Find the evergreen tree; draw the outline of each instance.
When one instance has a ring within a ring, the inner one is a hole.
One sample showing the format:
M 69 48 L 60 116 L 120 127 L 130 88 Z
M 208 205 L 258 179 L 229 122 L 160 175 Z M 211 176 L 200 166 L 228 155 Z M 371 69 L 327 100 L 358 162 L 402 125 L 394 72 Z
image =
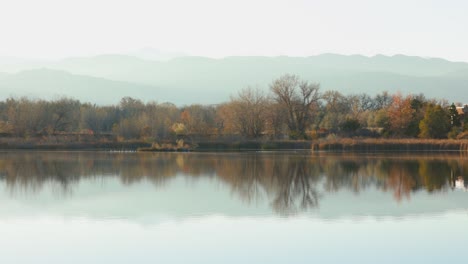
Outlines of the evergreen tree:
M 449 112 L 451 124 L 452 127 L 459 127 L 461 126 L 461 122 L 460 117 L 456 108 L 455 104 L 453 102 L 449 109 Z

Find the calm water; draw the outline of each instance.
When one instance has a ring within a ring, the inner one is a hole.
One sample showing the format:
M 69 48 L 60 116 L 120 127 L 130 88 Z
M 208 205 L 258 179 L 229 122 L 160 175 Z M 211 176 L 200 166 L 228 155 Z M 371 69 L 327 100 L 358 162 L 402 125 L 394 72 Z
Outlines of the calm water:
M 452 155 L 391 155 L 282 153 L 144 153 L 66 152 L 2 152 L 0 156 L 0 263 L 468 263 L 466 248 L 468 244 L 468 156 Z

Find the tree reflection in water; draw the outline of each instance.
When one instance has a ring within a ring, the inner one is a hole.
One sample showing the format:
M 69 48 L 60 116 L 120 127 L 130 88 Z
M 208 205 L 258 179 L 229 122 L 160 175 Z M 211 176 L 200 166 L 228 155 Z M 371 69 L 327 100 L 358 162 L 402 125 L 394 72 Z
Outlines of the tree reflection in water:
M 430 193 L 454 188 L 456 182 L 467 182 L 468 166 L 467 157 L 455 155 L 414 156 L 408 155 L 388 155 L 377 157 L 369 155 L 347 154 L 271 153 L 133 153 L 79 152 L 0 152 L 0 183 L 5 184 L 12 193 L 18 192 L 37 193 L 47 184 L 57 185 L 62 193 L 72 195 L 73 187 L 82 179 L 101 179 L 107 177 L 118 177 L 123 184 L 128 185 L 145 180 L 160 188 L 178 175 L 195 180 L 208 177 L 224 183 L 238 196 L 247 203 L 267 198 L 273 209 L 280 214 L 292 214 L 319 206 L 319 199 L 327 193 L 337 192 L 344 189 L 358 193 L 368 188 L 375 188 L 382 191 L 392 192 L 396 202 L 406 198 L 410 198 L 412 191 L 425 190 Z
M 273 172 L 273 176 L 278 183 L 277 186 L 278 189 L 275 193 L 275 198 L 273 202 L 273 208 L 280 213 L 294 213 L 299 210 L 306 210 L 317 206 L 318 204 L 319 193 L 316 188 L 320 173 L 319 167 L 314 164 L 309 163 L 307 156 L 288 156 L 288 160 L 283 163 L 276 163 Z M 285 164 L 282 166 L 277 166 L 281 164 Z

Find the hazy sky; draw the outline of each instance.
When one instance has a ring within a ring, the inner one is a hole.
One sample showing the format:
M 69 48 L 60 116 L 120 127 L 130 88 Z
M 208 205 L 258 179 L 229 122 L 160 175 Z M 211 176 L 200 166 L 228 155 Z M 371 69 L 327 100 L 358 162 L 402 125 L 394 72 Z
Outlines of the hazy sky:
M 146 47 L 153 47 L 161 50 L 185 52 L 192 55 L 219 57 L 234 55 L 278 55 L 305 56 L 328 52 L 344 54 L 402 54 L 444 58 L 459 61 L 468 61 L 468 0 L 393 0 L 389 1 L 367 0 L 236 0 L 229 1 L 217 0 L 62 0 L 0 0 L 0 55 L 42 58 L 54 58 L 109 53 L 126 52 Z

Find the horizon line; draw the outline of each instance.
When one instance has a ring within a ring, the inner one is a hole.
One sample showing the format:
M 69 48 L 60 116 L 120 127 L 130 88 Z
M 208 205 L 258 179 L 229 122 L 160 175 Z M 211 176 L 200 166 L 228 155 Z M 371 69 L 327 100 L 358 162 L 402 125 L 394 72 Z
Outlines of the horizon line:
M 370 59 L 378 57 L 383 57 L 392 58 L 402 56 L 400 57 L 418 58 L 428 60 L 442 60 L 455 63 L 468 63 L 468 61 L 458 60 L 454 60 L 442 57 L 423 56 L 403 54 L 404 53 L 391 53 L 387 54 L 383 53 L 377 53 L 370 55 L 355 53 L 348 54 L 332 52 L 327 52 L 308 55 L 290 55 L 286 54 L 270 55 L 235 55 L 217 56 L 199 55 L 182 52 L 176 52 L 168 51 L 170 52 L 161 51 L 161 55 L 168 54 L 184 54 L 180 56 L 173 56 L 172 58 L 164 59 L 158 59 L 144 58 L 144 56 L 136 55 L 135 52 L 109 52 L 90 54 L 74 55 L 55 57 L 43 57 L 0 54 L 0 59 L 18 60 L 22 60 L 25 62 L 57 62 L 70 59 L 89 58 L 93 58 L 107 56 L 116 56 L 129 57 L 141 60 L 164 62 L 179 58 L 202 58 L 214 60 L 220 60 L 232 58 L 256 58 L 254 57 L 263 58 L 309 58 L 329 55 L 330 56 L 357 57 L 362 57 Z

